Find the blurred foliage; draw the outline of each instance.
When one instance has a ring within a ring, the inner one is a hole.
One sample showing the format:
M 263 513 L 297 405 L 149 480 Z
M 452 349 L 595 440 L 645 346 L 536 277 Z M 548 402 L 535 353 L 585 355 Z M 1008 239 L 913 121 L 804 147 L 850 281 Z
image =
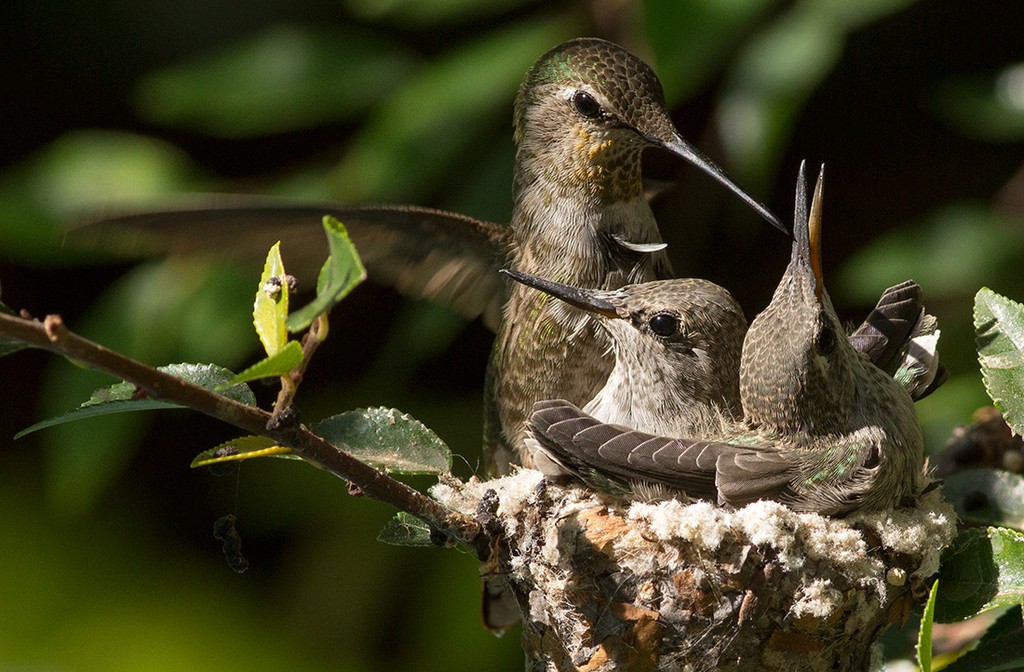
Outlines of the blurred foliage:
M 1024 477 L 1015 473 L 994 469 L 971 469 L 951 475 L 943 480 L 943 494 L 946 500 L 953 505 L 959 518 L 966 523 L 1009 527 L 1019 530 L 1024 530 Z
M 137 97 L 140 115 L 158 125 L 183 128 L 216 137 L 234 138 L 279 133 L 356 119 L 381 101 L 414 70 L 415 56 L 395 38 L 387 38 L 344 27 L 330 33 L 285 26 L 274 26 L 255 38 L 229 47 L 223 52 L 203 55 L 197 61 L 171 67 L 146 77 L 140 84 Z
M 953 428 L 986 400 L 975 356 L 970 300 L 982 284 L 1021 299 L 1022 169 L 1024 19 L 1015 0 L 967 4 L 946 0 L 794 0 L 659 0 L 579 3 L 512 0 L 251 2 L 185 11 L 177 3 L 101 0 L 82 9 L 44 0 L 12 5 L 4 22 L 3 171 L 0 175 L 0 270 L 5 304 L 39 313 L 60 311 L 77 331 L 147 362 L 210 361 L 238 370 L 259 357 L 249 314 L 254 268 L 228 269 L 181 259 L 132 266 L 62 245 L 62 227 L 79 211 L 193 191 L 252 191 L 321 199 L 416 202 L 501 221 L 510 216 L 512 167 L 511 108 L 519 79 L 536 57 L 562 39 L 594 34 L 620 42 L 647 58 L 661 75 L 679 128 L 786 220 L 798 161 L 826 161 L 825 262 L 834 301 L 851 320 L 859 320 L 884 288 L 912 276 L 921 283 L 942 329 L 941 352 L 954 377 L 918 408 L 930 450 L 939 449 Z M 0 667 L 118 670 L 202 669 L 521 669 L 516 634 L 497 641 L 479 625 L 477 567 L 469 556 L 383 546 L 373 539 L 394 512 L 348 496 L 336 479 L 283 461 L 242 465 L 236 478 L 222 479 L 186 469 L 193 454 L 232 437 L 201 419 L 168 412 L 151 428 L 123 415 L 50 429 L 14 443 L 13 434 L 38 419 L 65 411 L 111 380 L 28 350 L 0 363 L 5 389 L 0 442 Z M 333 312 L 331 333 L 307 377 L 299 404 L 310 421 L 362 405 L 401 407 L 436 432 L 456 452 L 456 472 L 470 474 L 479 460 L 480 394 L 490 335 L 440 307 L 408 303 L 366 283 Z M 670 166 L 652 153 L 649 173 L 677 181 L 655 209 L 678 272 L 712 279 L 731 289 L 752 317 L 766 302 L 788 257 L 788 244 L 688 167 Z M 252 570 L 239 578 L 225 567 L 209 528 L 225 512 L 234 512 Z M 895 655 L 912 656 L 911 636 Z

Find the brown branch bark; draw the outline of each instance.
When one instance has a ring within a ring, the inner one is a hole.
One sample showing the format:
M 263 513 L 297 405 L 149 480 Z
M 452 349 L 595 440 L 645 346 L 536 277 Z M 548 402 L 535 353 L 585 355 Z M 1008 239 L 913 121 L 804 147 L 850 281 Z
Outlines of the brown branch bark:
M 0 313 L 0 336 L 54 352 L 130 382 L 154 398 L 179 404 L 223 421 L 249 433 L 266 436 L 292 449 L 296 455 L 355 485 L 366 496 L 389 504 L 422 520 L 450 538 L 486 554 L 490 543 L 479 523 L 470 516 L 452 510 L 403 483 L 347 454 L 298 423 L 271 422 L 275 417 L 263 410 L 240 403 L 175 377 L 108 349 L 71 331 L 59 315 L 49 315 L 42 322 Z

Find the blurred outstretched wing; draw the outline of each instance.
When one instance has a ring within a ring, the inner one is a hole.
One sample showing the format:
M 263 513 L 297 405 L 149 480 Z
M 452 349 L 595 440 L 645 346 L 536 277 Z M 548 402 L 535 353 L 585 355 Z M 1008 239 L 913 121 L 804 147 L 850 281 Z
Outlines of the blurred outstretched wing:
M 137 256 L 157 254 L 208 255 L 230 262 L 260 266 L 270 246 L 280 239 L 287 269 L 308 287 L 312 285 L 327 253 L 321 222 L 324 215 L 333 215 L 345 225 L 373 282 L 392 286 L 407 296 L 441 302 L 470 319 L 481 316 L 492 330 L 497 326 L 505 296 L 505 281 L 497 271 L 506 265 L 512 240 L 510 227 L 450 212 L 414 206 L 378 205 L 299 204 L 259 197 L 225 195 L 198 199 L 194 204 L 176 204 L 169 208 L 106 213 L 68 231 L 67 243 L 101 249 L 115 254 Z

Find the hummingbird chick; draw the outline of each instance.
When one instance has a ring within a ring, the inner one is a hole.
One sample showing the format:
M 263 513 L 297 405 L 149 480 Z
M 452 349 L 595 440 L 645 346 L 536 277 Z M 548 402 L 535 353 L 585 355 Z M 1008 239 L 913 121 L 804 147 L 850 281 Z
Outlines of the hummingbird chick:
M 853 347 L 846 337 L 822 281 L 820 242 L 823 176 L 819 175 L 809 216 L 807 211 L 805 174 L 802 165 L 797 187 L 793 248 L 790 262 L 768 307 L 753 320 L 744 339 L 739 375 L 743 421 L 721 427 L 721 432 L 688 438 L 671 438 L 600 422 L 561 399 L 538 403 L 531 418 L 531 433 L 539 446 L 552 460 L 595 487 L 627 495 L 686 495 L 737 507 L 761 499 L 780 501 L 797 510 L 838 516 L 855 510 L 897 508 L 920 492 L 922 484 L 922 438 L 909 389 Z
M 613 368 L 601 390 L 583 407 L 583 411 L 601 422 L 639 428 L 650 433 L 672 436 L 704 435 L 740 418 L 739 371 L 742 346 L 748 323 L 740 306 L 725 288 L 703 279 L 673 279 L 628 285 L 616 290 L 582 289 L 505 269 L 511 278 L 595 315 L 611 341 L 614 358 Z M 554 475 L 546 456 L 532 453 L 535 467 Z

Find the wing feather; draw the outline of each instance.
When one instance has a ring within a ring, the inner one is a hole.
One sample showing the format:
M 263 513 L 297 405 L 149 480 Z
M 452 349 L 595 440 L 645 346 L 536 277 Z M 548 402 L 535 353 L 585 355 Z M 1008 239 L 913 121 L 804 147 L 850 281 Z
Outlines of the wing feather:
M 470 319 L 481 316 L 489 327 L 496 328 L 505 298 L 505 283 L 497 271 L 506 265 L 512 242 L 511 229 L 506 225 L 488 222 L 451 212 L 415 206 L 378 205 L 298 204 L 264 197 L 221 195 L 167 208 L 114 213 L 68 230 L 67 240 L 72 244 L 95 247 L 120 255 L 177 254 L 208 254 L 229 262 L 259 265 L 273 242 L 281 240 L 287 269 L 311 287 L 327 253 L 321 222 L 323 216 L 330 213 L 346 226 L 372 281 L 392 286 L 405 295 L 442 302 Z

